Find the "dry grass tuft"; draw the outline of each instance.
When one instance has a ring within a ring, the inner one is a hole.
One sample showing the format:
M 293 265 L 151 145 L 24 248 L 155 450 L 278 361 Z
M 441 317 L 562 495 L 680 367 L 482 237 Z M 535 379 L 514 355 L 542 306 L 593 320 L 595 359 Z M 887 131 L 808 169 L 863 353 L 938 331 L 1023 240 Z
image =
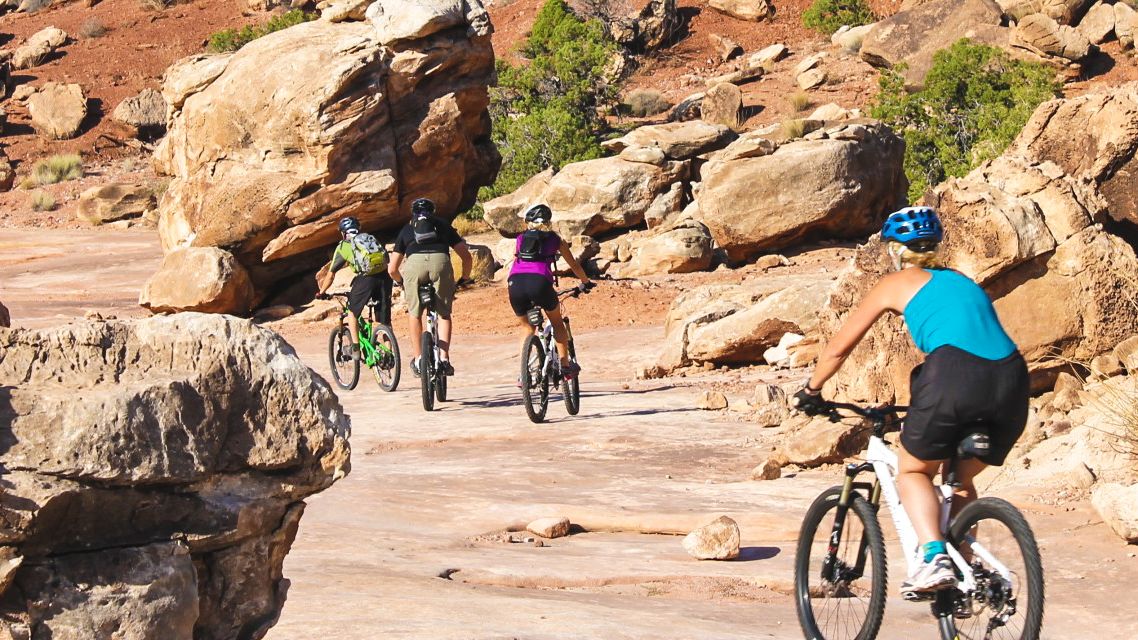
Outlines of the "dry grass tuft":
M 35 162 L 27 179 L 20 184 L 26 188 L 51 184 L 82 178 L 84 174 L 82 158 L 76 154 L 64 154 L 62 155 L 55 155 Z
M 670 109 L 672 105 L 660 92 L 652 89 L 636 89 L 628 94 L 625 103 L 629 114 L 635 117 L 647 117 L 657 115 Z
M 48 193 L 41 191 L 37 191 L 32 194 L 31 201 L 31 205 L 34 211 L 41 212 L 54 210 L 57 204 L 55 199 Z
M 812 103 L 811 97 L 805 91 L 799 91 L 790 95 L 788 99 L 791 107 L 795 113 L 800 113 L 806 110 Z

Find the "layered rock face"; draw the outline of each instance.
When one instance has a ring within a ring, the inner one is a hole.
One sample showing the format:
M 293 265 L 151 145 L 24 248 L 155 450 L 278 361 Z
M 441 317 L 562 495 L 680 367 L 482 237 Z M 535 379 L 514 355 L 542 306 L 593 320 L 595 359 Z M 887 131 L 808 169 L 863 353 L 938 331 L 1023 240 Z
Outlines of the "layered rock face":
M 39 331 L 0 329 L 0 383 L 4 384 L 0 446 L 5 488 L 0 496 L 0 638 L 211 640 L 262 637 L 279 615 L 288 585 L 280 573 L 309 494 L 325 489 L 349 470 L 348 420 L 327 384 L 301 363 L 289 345 L 276 335 L 231 317 L 186 314 L 133 322 L 100 322 Z
M 160 204 L 159 232 L 166 252 L 185 247 L 217 247 L 233 254 L 251 275 L 256 298 L 263 298 L 275 285 L 327 259 L 326 248 L 337 239 L 336 221 L 345 214 L 359 217 L 366 231 L 393 229 L 407 220 L 410 201 L 419 197 L 431 197 L 447 215 L 472 205 L 478 188 L 491 182 L 501 161 L 490 139 L 487 86 L 493 79 L 493 54 L 485 12 L 475 0 L 467 2 L 382 0 L 369 7 L 370 22 L 318 20 L 275 32 L 227 56 L 196 56 L 172 65 L 164 79 L 163 96 L 170 106 L 169 133 L 154 155 L 157 170 L 174 177 Z
M 1125 113 L 1135 114 L 1136 82 L 1077 98 L 1055 100 L 1041 105 L 1015 142 L 1001 157 L 979 167 L 964 178 L 951 180 L 935 188 L 931 203 L 945 221 L 946 239 L 940 250 L 946 264 L 977 280 L 990 292 L 1002 322 L 1029 361 L 1037 388 L 1046 387 L 1067 360 L 1089 361 L 1138 331 L 1138 312 L 1126 294 L 1138 280 L 1138 260 L 1131 246 L 1102 227 L 1109 219 L 1134 220 L 1134 175 L 1125 169 L 1135 165 L 1135 124 L 1123 121 Z M 827 393 L 867 401 L 907 401 L 909 369 L 921 360 L 898 317 L 878 322 L 854 352 Z M 842 275 L 823 315 L 824 334 L 834 334 L 847 314 L 890 267 L 882 242 L 873 238 L 859 250 L 850 269 Z

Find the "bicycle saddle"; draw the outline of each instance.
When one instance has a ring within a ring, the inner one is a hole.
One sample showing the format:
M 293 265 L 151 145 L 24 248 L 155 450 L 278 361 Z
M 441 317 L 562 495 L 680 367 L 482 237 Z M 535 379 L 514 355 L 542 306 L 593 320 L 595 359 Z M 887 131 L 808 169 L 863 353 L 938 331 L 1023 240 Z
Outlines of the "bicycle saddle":
M 988 455 L 990 448 L 990 437 L 986 428 L 975 428 L 966 436 L 960 442 L 957 449 L 957 455 L 961 460 L 982 457 Z

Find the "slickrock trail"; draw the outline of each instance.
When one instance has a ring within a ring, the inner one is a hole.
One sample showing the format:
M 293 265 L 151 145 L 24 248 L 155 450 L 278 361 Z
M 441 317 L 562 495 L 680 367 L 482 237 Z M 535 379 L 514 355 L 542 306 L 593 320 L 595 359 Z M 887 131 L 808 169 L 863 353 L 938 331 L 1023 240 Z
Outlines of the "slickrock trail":
M 416 378 L 406 377 L 395 394 L 382 394 L 369 377 L 341 397 L 353 420 L 353 470 L 336 488 L 312 498 L 284 573 L 293 582 L 281 620 L 268 637 L 273 640 L 309 638 L 801 638 L 792 598 L 794 542 L 803 512 L 818 491 L 838 481 L 836 466 L 768 482 L 749 481 L 750 470 L 776 440 L 734 414 L 694 410 L 694 390 L 659 381 L 624 383 L 631 362 L 658 340 L 659 329 L 621 329 L 578 336 L 586 368 L 581 415 L 569 418 L 554 395 L 548 424 L 534 425 L 526 419 L 514 381 L 517 358 L 513 341 L 460 336 L 450 402 L 431 415 L 422 412 Z M 1070 513 L 1017 500 L 1027 511 L 1043 548 L 1048 590 L 1045 638 L 1078 638 L 1109 620 L 1121 638 L 1138 634 L 1138 621 L 1113 616 L 1112 593 L 1138 578 L 1138 564 L 1084 502 Z M 742 527 L 742 558 L 727 562 L 695 561 L 682 550 L 679 535 L 721 514 L 731 515 Z M 926 606 L 906 603 L 894 596 L 903 569 L 895 542 L 890 542 L 891 594 L 882 638 L 932 637 L 935 631 Z M 558 514 L 587 530 L 537 546 L 506 542 L 502 529 Z M 312 367 L 327 372 L 323 332 L 284 332 Z
M 451 386 L 451 400 L 431 415 L 422 412 L 417 381 L 406 370 L 398 392 L 384 395 L 364 371 L 358 389 L 339 394 L 352 419 L 352 471 L 330 489 L 311 498 L 283 573 L 292 582 L 281 619 L 267 636 L 270 640 L 405 638 L 801 638 L 792 597 L 794 543 L 803 513 L 818 491 L 839 481 L 837 465 L 763 482 L 750 480 L 751 470 L 779 441 L 779 428 L 761 430 L 736 410 L 743 397 L 729 393 L 731 411 L 712 412 L 695 409 L 697 391 L 715 384 L 773 381 L 772 373 L 751 369 L 649 381 L 630 380 L 634 367 L 654 360 L 662 332 L 658 325 L 579 331 L 578 342 L 585 369 L 581 415 L 568 418 L 558 395 L 551 397 L 550 422 L 537 426 L 526 420 L 514 382 L 518 365 L 516 342 L 510 337 L 460 334 L 454 355 L 458 373 Z M 44 326 L 81 320 L 87 309 L 122 317 L 140 314 L 136 293 L 159 259 L 157 240 L 149 232 L 0 230 L 0 299 L 9 305 L 17 326 Z M 1013 484 L 999 493 L 1024 509 L 1042 546 L 1047 592 L 1044 638 L 1087 638 L 1107 629 L 1116 638 L 1138 637 L 1138 621 L 1118 604 L 1138 580 L 1138 558 L 1108 530 L 1086 500 L 1055 502 L 1047 487 Z M 743 550 L 739 560 L 696 562 L 682 550 L 680 535 L 724 513 L 740 522 Z M 907 604 L 894 595 L 904 569 L 886 518 L 891 583 L 882 639 L 931 638 L 935 632 L 925 605 Z M 278 327 L 308 365 L 327 378 L 326 339 L 330 324 L 285 323 Z M 543 547 L 507 542 L 503 531 L 544 516 L 566 516 L 578 527 L 572 536 L 546 541 Z M 472 292 L 455 313 L 482 313 L 505 300 L 500 289 Z M 593 294 L 576 305 L 601 305 L 604 299 Z

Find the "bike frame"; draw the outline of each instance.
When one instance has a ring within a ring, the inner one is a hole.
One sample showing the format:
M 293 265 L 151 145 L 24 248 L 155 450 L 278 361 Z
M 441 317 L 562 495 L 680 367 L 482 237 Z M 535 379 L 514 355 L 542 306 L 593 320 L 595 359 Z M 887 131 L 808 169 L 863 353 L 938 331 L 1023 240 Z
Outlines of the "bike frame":
M 839 503 L 845 507 L 849 506 L 849 497 L 854 488 L 854 479 L 858 474 L 871 468 L 876 476 L 870 499 L 871 504 L 878 506 L 883 496 L 898 534 L 907 564 L 908 575 L 912 576 L 919 564 L 917 560 L 919 549 L 917 534 L 910 518 L 901 503 L 896 484 L 896 475 L 899 465 L 898 458 L 881 436 L 875 433 L 869 439 L 864 463 L 847 465 L 845 482 Z M 970 566 L 958 549 L 948 542 L 946 546 L 949 555 L 963 577 L 960 587 L 966 594 L 976 588 L 976 583 Z M 936 487 L 940 505 L 940 527 L 942 532 L 947 532 L 953 500 L 953 486 L 943 483 Z M 1000 562 L 982 545 L 970 537 L 969 543 L 973 552 L 992 567 L 1005 579 L 1014 584 L 1014 579 L 1010 570 Z M 835 534 L 840 523 L 835 521 Z M 864 554 L 864 550 L 859 556 L 859 564 Z M 831 543 L 836 547 L 836 540 Z
M 541 312 L 542 324 L 534 327 L 534 331 L 540 338 L 546 354 L 545 362 L 541 373 L 543 378 L 552 374 L 552 363 L 556 361 L 556 366 L 560 369 L 560 355 L 556 348 L 556 344 L 551 323 L 545 313 Z M 567 296 L 575 296 L 579 292 L 576 288 L 558 292 L 559 304 L 560 309 L 560 299 Z M 567 316 L 562 311 L 562 316 L 565 321 L 565 325 L 568 342 L 572 342 L 572 335 Z
M 368 367 L 374 367 L 382 355 L 393 355 L 393 352 L 383 345 L 376 345 L 374 331 L 375 322 L 363 314 L 357 320 L 359 335 L 359 342 L 364 364 Z M 345 323 L 347 315 L 350 311 L 345 304 L 342 310 L 341 317 L 341 324 Z

